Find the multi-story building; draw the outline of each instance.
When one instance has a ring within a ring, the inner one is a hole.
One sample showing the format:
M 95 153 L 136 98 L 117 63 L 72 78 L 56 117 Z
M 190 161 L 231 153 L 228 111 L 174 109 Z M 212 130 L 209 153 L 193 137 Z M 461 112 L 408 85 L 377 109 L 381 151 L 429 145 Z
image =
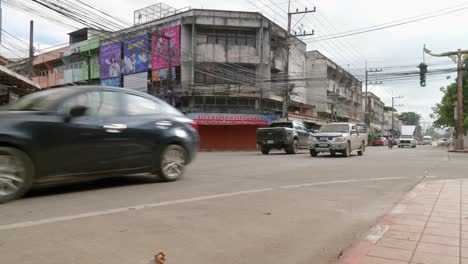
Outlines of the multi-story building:
M 383 131 L 385 135 L 398 135 L 401 130 L 401 120 L 398 119 L 398 115 L 395 113 L 395 109 L 392 109 L 392 107 L 385 107 L 384 110 L 384 118 Z
M 363 93 L 362 110 L 367 116 L 366 120 L 372 130 L 380 132 L 383 132 L 384 126 L 384 111 L 385 105 L 378 96 L 371 92 Z M 367 101 L 367 112 L 366 109 L 366 99 Z
M 362 105 L 362 83 L 350 73 L 342 68 L 331 60 L 318 51 L 314 50 L 306 53 L 306 72 L 307 102 L 315 106 L 314 113 L 320 118 L 324 120 L 335 121 L 363 122 Z
M 306 44 L 295 37 L 290 37 L 287 31 L 257 12 L 244 12 L 194 9 L 179 11 L 162 4 L 135 11 L 135 25 L 115 33 L 86 28 L 70 33 L 70 45 L 35 57 L 33 61 L 34 80 L 43 88 L 51 88 L 75 84 L 97 84 L 117 86 L 144 91 L 160 97 L 177 107 L 199 123 L 203 148 L 255 148 L 255 128 L 266 125 L 273 120 L 279 118 L 286 89 L 292 89 L 289 110 L 292 116 L 305 118 L 314 116 L 313 96 L 309 95 L 304 81 Z M 18 70 L 28 70 L 27 66 L 15 65 Z M 353 117 L 344 113 L 343 117 Z

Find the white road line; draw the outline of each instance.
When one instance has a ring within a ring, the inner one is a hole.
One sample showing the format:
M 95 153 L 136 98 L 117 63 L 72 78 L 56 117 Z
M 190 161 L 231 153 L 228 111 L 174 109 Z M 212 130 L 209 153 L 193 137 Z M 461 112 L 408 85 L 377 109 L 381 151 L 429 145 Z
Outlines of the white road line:
M 168 201 L 155 203 L 143 204 L 133 206 L 97 211 L 67 216 L 47 218 L 38 220 L 15 223 L 12 224 L 0 225 L 0 230 L 8 230 L 12 229 L 36 226 L 46 224 L 68 221 L 86 218 L 106 215 L 125 212 L 129 211 L 146 209 L 171 205 L 188 203 L 193 202 L 222 198 L 242 195 L 256 193 L 266 192 L 276 190 L 273 188 L 265 188 L 263 189 L 258 189 L 243 191 L 211 195 Z M 310 183 L 291 185 L 279 187 L 279 189 L 286 189 L 304 187 L 325 185 L 356 182 L 375 181 L 394 180 L 410 178 L 411 177 L 390 177 L 388 178 L 360 179 L 355 179 L 339 181 L 334 181 Z

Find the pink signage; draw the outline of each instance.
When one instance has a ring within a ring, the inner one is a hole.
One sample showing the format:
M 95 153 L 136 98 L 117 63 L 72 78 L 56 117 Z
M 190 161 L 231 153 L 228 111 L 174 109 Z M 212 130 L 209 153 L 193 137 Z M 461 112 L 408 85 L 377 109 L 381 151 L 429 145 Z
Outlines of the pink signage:
M 176 26 L 170 28 L 159 31 L 157 34 L 152 36 L 152 70 L 164 69 L 169 67 L 169 57 L 172 56 L 172 61 L 171 66 L 180 66 L 180 26 Z M 170 44 L 170 47 L 167 46 Z

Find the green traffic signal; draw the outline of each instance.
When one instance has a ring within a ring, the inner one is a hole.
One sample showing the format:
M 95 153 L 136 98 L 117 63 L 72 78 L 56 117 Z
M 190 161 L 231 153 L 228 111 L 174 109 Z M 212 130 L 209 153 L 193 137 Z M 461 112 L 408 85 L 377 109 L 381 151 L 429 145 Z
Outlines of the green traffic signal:
M 421 87 L 426 87 L 426 82 L 425 81 L 421 81 L 420 84 Z

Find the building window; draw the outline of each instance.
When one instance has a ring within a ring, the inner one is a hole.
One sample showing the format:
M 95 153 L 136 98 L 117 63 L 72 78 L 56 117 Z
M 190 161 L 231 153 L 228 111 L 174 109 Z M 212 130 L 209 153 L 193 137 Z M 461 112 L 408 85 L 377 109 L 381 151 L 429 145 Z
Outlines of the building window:
M 206 65 L 202 64 L 197 65 L 195 69 L 195 82 L 199 84 L 248 84 L 246 83 L 254 84 L 256 76 L 256 66 L 249 64 L 231 64 L 228 66 L 224 64 L 219 64 L 211 63 L 210 65 Z
M 220 30 L 200 29 L 197 33 L 197 44 L 199 45 L 209 43 L 207 44 L 212 44 L 234 46 L 247 46 L 251 47 L 256 48 L 257 41 L 256 32 L 254 31 L 249 31 L 227 30 Z

